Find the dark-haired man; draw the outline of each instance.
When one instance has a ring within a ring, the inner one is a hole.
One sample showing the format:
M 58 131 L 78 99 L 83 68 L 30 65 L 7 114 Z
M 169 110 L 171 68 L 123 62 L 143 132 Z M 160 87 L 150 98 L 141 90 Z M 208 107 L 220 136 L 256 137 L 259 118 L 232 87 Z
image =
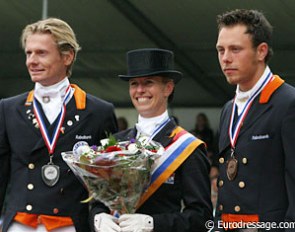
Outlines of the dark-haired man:
M 216 47 L 221 68 L 229 84 L 237 86 L 235 98 L 225 105 L 222 111 L 220 121 L 219 153 L 220 173 L 218 184 L 218 216 L 223 222 L 223 228 L 236 229 L 233 222 L 252 222 L 252 226 L 258 229 L 259 222 L 272 222 L 277 223 L 287 221 L 295 221 L 295 171 L 294 167 L 295 161 L 295 132 L 295 89 L 286 83 L 278 76 L 273 74 L 268 65 L 269 60 L 272 54 L 271 43 L 272 27 L 263 14 L 256 10 L 242 10 L 238 9 L 219 15 L 217 19 L 219 33 Z M 271 231 L 276 231 L 274 226 Z

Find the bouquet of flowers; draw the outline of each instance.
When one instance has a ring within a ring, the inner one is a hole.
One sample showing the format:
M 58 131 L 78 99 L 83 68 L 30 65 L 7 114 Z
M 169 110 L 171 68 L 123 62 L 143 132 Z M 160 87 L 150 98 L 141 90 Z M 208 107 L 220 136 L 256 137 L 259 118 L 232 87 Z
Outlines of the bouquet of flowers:
M 89 146 L 86 142 L 82 141 L 75 144 L 73 151 L 67 152 L 63 152 L 62 156 L 64 160 L 69 166 L 73 172 L 84 184 L 89 192 L 89 197 L 84 203 L 94 199 L 103 203 L 113 211 L 120 214 L 127 213 L 134 213 L 141 196 L 148 186 L 150 181 L 152 163 L 165 151 L 162 145 L 143 136 L 137 140 L 133 139 L 129 141 L 119 142 L 112 136 L 107 139 L 101 140 L 101 146 Z

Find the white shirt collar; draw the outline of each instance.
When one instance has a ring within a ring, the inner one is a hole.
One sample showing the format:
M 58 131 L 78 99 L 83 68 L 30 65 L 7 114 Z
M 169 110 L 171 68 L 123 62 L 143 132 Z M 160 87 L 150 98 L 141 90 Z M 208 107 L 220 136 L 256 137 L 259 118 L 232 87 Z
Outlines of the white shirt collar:
M 270 72 L 270 68 L 267 66 L 266 67 L 263 74 L 262 75 L 254 86 L 249 90 L 245 92 L 244 92 L 239 89 L 239 85 L 237 85 L 236 92 L 236 97 L 239 98 L 240 98 L 240 96 L 244 97 L 248 96 L 248 98 L 252 96 L 262 84 L 267 77 L 269 72 Z
M 39 83 L 36 82 L 35 87 L 34 93 L 34 97 L 39 101 L 45 114 L 47 118 L 51 125 L 55 120 L 60 112 L 61 107 L 62 107 L 66 91 L 70 83 L 67 77 L 61 81 L 53 85 L 49 86 L 43 86 Z M 73 95 L 73 91 L 71 91 L 69 98 L 70 100 Z
M 37 82 L 35 84 L 34 96 L 36 97 L 39 102 L 42 102 L 42 98 L 45 96 L 48 96 L 53 98 L 60 97 L 62 100 L 64 96 L 67 88 L 70 84 L 68 77 L 65 77 L 64 79 L 57 83 L 53 85 L 49 86 L 44 86 Z
M 145 118 L 140 115 L 138 115 L 138 123 L 136 123 L 136 127 L 138 132 L 143 134 L 147 136 L 151 136 L 158 126 L 160 125 L 165 121 L 169 119 L 168 111 L 166 110 L 164 113 L 158 116 L 150 118 Z
M 264 71 L 264 72 L 255 85 L 249 90 L 245 92 L 244 92 L 239 89 L 239 85 L 237 85 L 236 92 L 236 98 L 235 100 L 238 107 L 238 114 L 240 114 L 247 101 L 258 89 L 262 84 L 267 77 L 270 71 L 270 69 L 267 65 Z

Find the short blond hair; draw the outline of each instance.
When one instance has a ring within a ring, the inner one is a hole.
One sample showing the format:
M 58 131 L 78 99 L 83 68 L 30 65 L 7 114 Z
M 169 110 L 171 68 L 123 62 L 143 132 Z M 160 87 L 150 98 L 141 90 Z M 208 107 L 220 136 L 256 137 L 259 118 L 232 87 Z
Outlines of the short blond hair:
M 72 28 L 64 21 L 60 19 L 56 18 L 49 18 L 47 19 L 38 21 L 34 23 L 27 25 L 24 29 L 21 36 L 21 44 L 23 49 L 25 49 L 27 37 L 31 35 L 36 33 L 47 34 L 51 34 L 56 42 L 57 47 L 61 54 L 64 54 L 70 51 L 74 51 L 74 58 L 72 62 L 67 69 L 67 76 L 70 76 L 72 72 L 72 68 L 73 64 L 76 59 L 78 51 L 81 49 L 77 41 L 76 37 Z

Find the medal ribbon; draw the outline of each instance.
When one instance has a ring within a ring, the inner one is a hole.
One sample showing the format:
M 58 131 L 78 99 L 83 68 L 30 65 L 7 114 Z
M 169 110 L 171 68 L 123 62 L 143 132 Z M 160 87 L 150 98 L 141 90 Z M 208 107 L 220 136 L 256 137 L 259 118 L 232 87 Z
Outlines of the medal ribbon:
M 267 76 L 265 79 L 256 91 L 247 101 L 239 117 L 235 126 L 233 126 L 234 117 L 236 110 L 236 96 L 234 99 L 232 108 L 231 119 L 230 117 L 229 133 L 230 141 L 232 149 L 234 149 L 238 138 L 241 127 L 242 124 L 253 102 L 256 97 L 262 90 L 272 79 L 272 74 L 270 71 L 267 75 Z
M 38 122 L 43 139 L 50 155 L 54 153 L 55 147 L 60 133 L 60 129 L 63 123 L 66 111 L 66 105 L 69 101 L 71 96 L 72 96 L 73 89 L 69 85 L 66 90 L 65 96 L 63 102 L 60 112 L 57 118 L 59 120 L 58 121 L 54 129 L 53 135 L 52 138 L 50 137 L 43 118 L 38 105 L 36 101 L 37 101 L 35 97 L 33 100 L 33 107 L 36 118 Z

